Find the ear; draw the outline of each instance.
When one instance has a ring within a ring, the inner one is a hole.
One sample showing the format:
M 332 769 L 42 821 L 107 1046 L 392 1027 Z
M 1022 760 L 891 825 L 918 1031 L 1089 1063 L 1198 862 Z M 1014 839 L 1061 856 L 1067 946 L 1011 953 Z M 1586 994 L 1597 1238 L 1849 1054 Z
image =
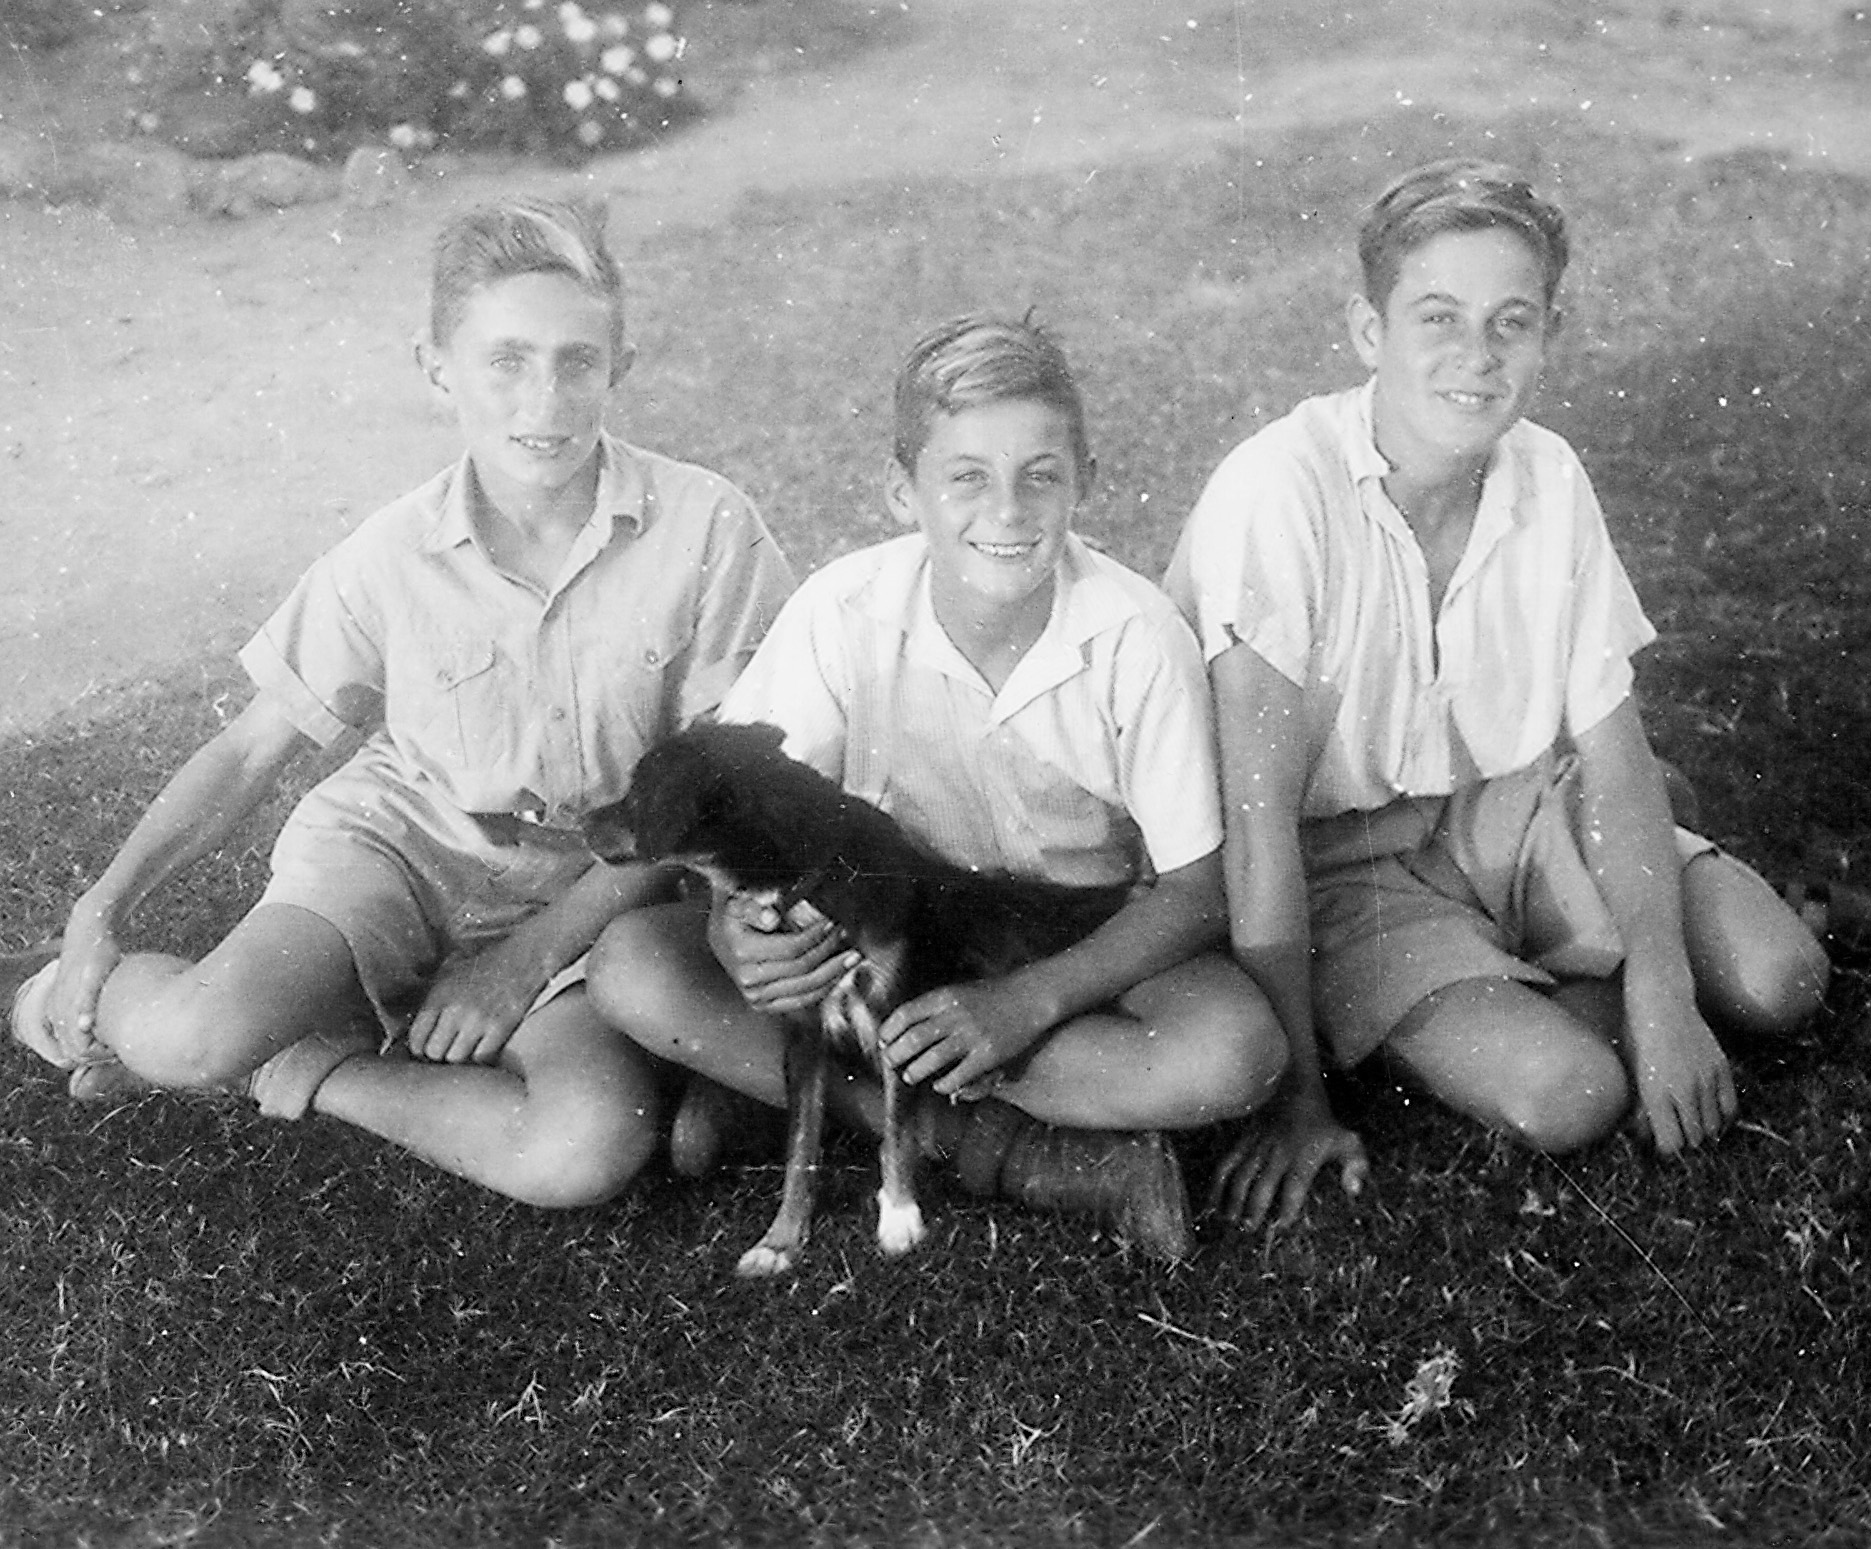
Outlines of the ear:
M 1566 315 L 1563 309 L 1556 305 L 1548 306 L 1545 322 L 1545 338 L 1549 342 L 1558 336 L 1561 331 Z
M 1354 293 L 1348 301 L 1346 311 L 1347 328 L 1352 344 L 1362 363 L 1369 369 L 1375 369 L 1381 347 L 1384 324 L 1382 316 L 1376 306 L 1363 293 Z
M 426 333 L 417 334 L 413 342 L 413 350 L 417 364 L 433 390 L 445 401 L 450 396 L 442 353 Z
M 619 386 L 632 369 L 637 358 L 638 349 L 634 342 L 626 342 L 619 345 L 613 356 L 609 385 L 613 390 Z
M 886 502 L 893 516 L 903 526 L 913 528 L 919 526 L 915 508 L 912 475 L 892 453 L 887 459 L 883 482 Z

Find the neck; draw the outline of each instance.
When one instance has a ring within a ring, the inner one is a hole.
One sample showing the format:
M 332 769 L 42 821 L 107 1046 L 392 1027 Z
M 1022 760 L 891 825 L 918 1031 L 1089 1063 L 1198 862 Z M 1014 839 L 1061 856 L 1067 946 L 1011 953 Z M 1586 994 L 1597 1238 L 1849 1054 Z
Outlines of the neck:
M 576 476 L 554 490 L 503 485 L 499 480 L 492 484 L 477 466 L 474 471 L 478 514 L 484 519 L 502 523 L 527 542 L 549 540 L 556 535 L 581 530 L 594 510 L 599 471 L 599 458 L 594 454 Z
M 936 619 L 961 654 L 997 692 L 1043 632 L 1051 616 L 1055 587 L 1051 581 L 1010 606 L 988 603 L 968 592 L 949 593 L 938 584 L 932 586 L 932 602 Z

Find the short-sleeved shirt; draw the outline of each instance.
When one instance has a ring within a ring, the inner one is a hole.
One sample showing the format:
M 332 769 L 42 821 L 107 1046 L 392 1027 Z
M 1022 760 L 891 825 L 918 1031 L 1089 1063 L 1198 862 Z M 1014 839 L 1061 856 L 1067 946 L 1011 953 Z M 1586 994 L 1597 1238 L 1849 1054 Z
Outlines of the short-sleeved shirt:
M 773 722 L 785 730 L 787 751 L 887 811 L 922 840 L 955 863 L 1081 885 L 1120 883 L 1181 868 L 1217 850 L 1221 837 L 1209 693 L 1197 643 L 1174 607 L 1155 586 L 1070 536 L 1062 553 L 1050 621 L 997 694 L 954 645 L 934 615 L 927 543 L 915 533 L 835 560 L 803 583 L 720 708 L 723 720 Z
M 240 655 L 256 686 L 277 699 L 294 725 L 322 747 L 349 731 L 369 735 L 357 768 L 418 791 L 437 813 L 514 813 L 554 828 L 572 828 L 588 810 L 621 797 L 643 749 L 719 700 L 793 587 L 791 572 L 774 540 L 745 496 L 718 475 L 605 437 L 594 513 L 545 591 L 499 570 L 476 533 L 468 458 L 375 514 L 317 561 Z
M 1596 497 L 1577 456 L 1562 438 L 1523 419 L 1502 436 L 1489 463 L 1471 535 L 1436 616 L 1431 618 L 1426 561 L 1413 533 L 1381 486 L 1389 466 L 1374 442 L 1370 385 L 1308 400 L 1233 450 L 1212 476 L 1181 536 L 1164 584 L 1195 625 L 1209 660 L 1242 642 L 1302 691 L 1310 772 L 1301 815 L 1308 820 L 1380 808 L 1400 797 L 1437 796 L 1529 766 L 1559 742 L 1590 729 L 1628 697 L 1634 679 L 1630 657 L 1656 635 L 1610 542 Z

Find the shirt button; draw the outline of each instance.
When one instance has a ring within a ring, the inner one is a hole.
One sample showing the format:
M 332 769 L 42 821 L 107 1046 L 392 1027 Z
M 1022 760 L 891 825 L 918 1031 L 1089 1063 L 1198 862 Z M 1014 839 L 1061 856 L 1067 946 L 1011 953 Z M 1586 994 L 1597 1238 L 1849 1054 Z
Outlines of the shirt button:
M 568 713 L 563 707 L 554 707 L 549 713 L 551 720 L 556 723 L 562 723 L 567 719 Z
M 644 661 L 647 666 L 654 667 L 660 663 L 661 659 L 659 651 L 654 647 L 645 649 L 644 656 Z

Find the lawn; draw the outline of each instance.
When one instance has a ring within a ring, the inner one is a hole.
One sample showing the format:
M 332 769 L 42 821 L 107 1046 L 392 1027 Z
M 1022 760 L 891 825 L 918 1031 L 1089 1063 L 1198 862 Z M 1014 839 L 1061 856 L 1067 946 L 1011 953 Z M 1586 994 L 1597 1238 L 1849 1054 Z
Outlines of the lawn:
M 153 1097 L 110 1112 L 76 1109 L 22 1053 L 0 1049 L 0 1544 L 764 1544 L 1863 1543 L 1871 1532 L 1864 1257 L 1871 1240 L 1871 1054 L 1864 964 L 1839 974 L 1832 1013 L 1791 1049 L 1742 1052 L 1744 1122 L 1708 1155 L 1666 1166 L 1622 1138 L 1565 1164 L 1515 1152 L 1369 1077 L 1338 1082 L 1334 1096 L 1371 1144 L 1375 1185 L 1355 1203 L 1324 1190 L 1300 1227 L 1270 1242 L 1213 1230 L 1188 1266 L 1148 1265 L 1074 1224 L 966 1202 L 935 1181 L 934 1240 L 912 1263 L 883 1264 L 869 1242 L 865 1148 L 842 1146 L 805 1271 L 787 1286 L 737 1284 L 731 1264 L 765 1223 L 778 1175 L 765 1167 L 690 1186 L 656 1175 L 612 1208 L 552 1217 L 503 1203 L 325 1121 L 282 1128 L 215 1101 Z M 1206 163 L 979 184 L 937 182 L 751 201 L 727 232 L 674 233 L 650 245 L 633 280 L 640 334 L 660 371 L 629 407 L 633 437 L 721 468 L 754 493 L 802 569 L 885 533 L 877 492 L 889 364 L 922 324 L 965 306 L 1037 307 L 1083 369 L 1101 475 L 1085 529 L 1138 569 L 1156 574 L 1205 475 L 1228 446 L 1306 393 L 1353 380 L 1340 320 L 1356 207 L 1387 172 L 1458 145 L 1515 158 L 1564 197 L 1579 251 L 1540 416 L 1580 447 L 1661 637 L 1640 675 L 1654 739 L 1699 785 L 1709 831 L 1780 879 L 1804 864 L 1871 872 L 1871 191 L 1862 182 L 1749 157 L 1686 164 L 1664 148 L 1535 121 L 1470 122 L 1403 110 L 1365 129 L 1311 129 Z M 216 665 L 0 748 L 0 926 L 9 945 L 43 935 L 238 687 Z M 147 918 L 148 939 L 198 950 L 256 894 L 276 808 Z

